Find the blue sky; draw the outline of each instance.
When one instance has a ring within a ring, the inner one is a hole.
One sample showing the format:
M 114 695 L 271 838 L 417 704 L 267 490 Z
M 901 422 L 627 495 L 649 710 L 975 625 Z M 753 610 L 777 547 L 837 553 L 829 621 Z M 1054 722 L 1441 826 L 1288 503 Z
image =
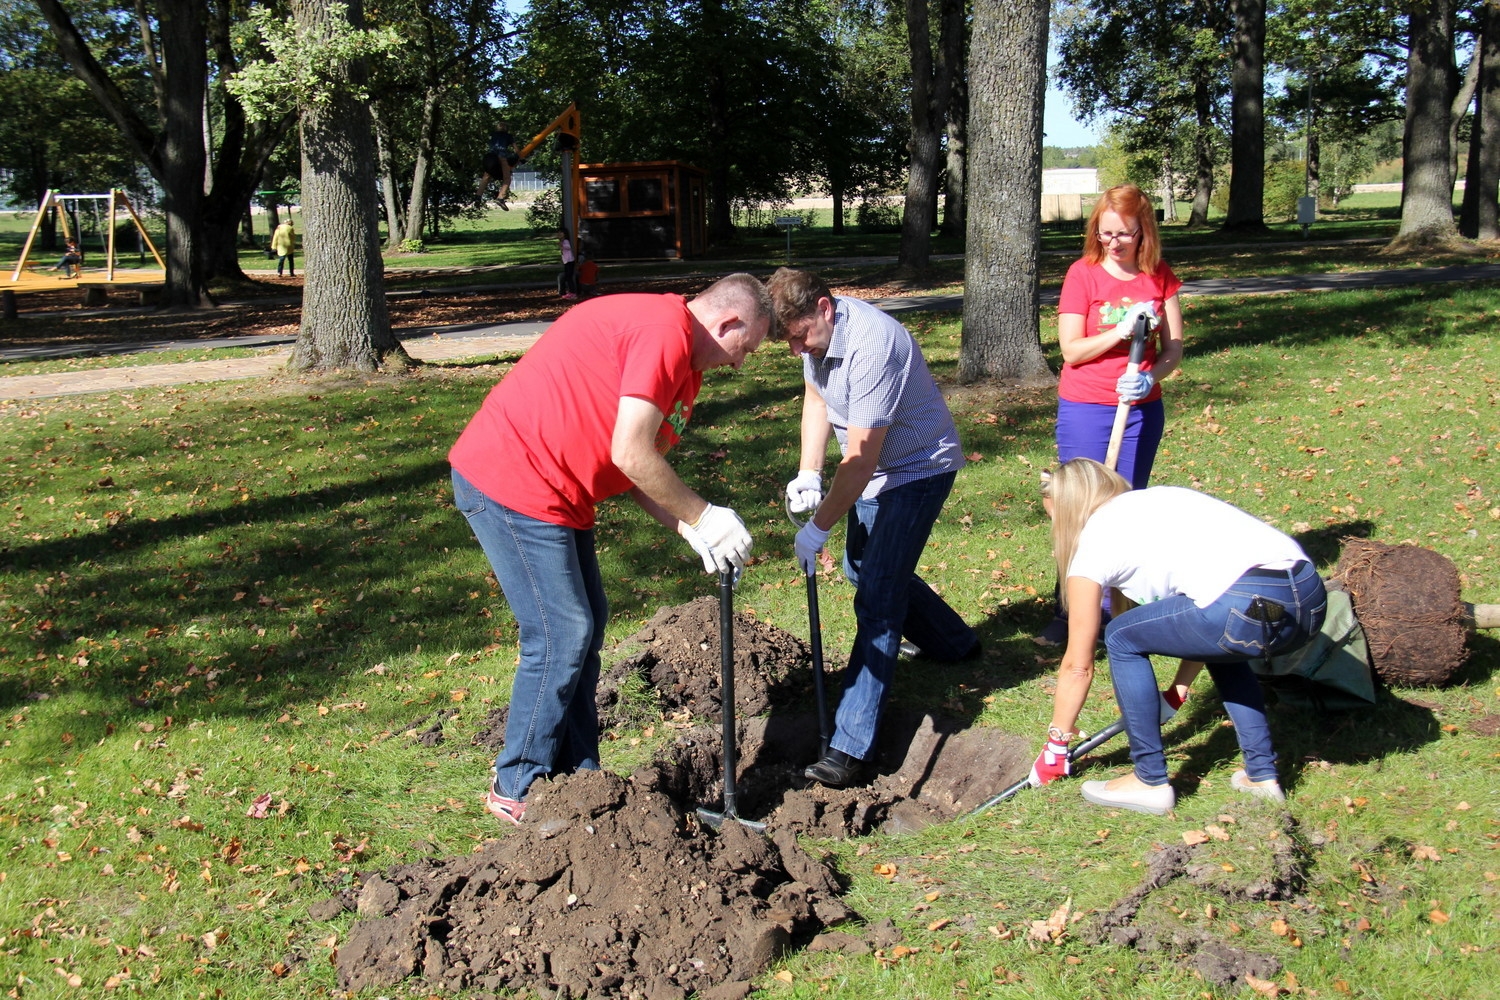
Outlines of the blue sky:
M 1044 144 L 1063 147 L 1070 147 L 1094 145 L 1099 141 L 1097 127 L 1085 125 L 1075 119 L 1071 102 L 1067 96 L 1050 85 L 1045 97 L 1044 112 Z

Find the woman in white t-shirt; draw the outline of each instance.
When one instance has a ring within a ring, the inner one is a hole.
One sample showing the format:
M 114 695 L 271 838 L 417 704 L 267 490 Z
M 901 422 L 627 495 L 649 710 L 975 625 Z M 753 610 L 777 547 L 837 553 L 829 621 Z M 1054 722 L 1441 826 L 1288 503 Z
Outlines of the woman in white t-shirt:
M 1129 739 L 1134 773 L 1110 780 L 1085 782 L 1081 793 L 1092 803 L 1161 815 L 1175 806 L 1161 741 L 1161 698 L 1150 658 L 1152 654 L 1205 662 L 1233 722 L 1245 767 L 1230 779 L 1235 789 L 1283 802 L 1260 683 L 1248 664 L 1251 659 L 1286 653 L 1308 642 L 1321 628 L 1326 608 L 1325 585 L 1296 541 L 1234 506 L 1194 490 L 1166 486 L 1133 491 L 1125 479 L 1090 458 L 1063 463 L 1052 475 L 1043 500 L 1051 516 L 1054 553 L 1071 624 L 1055 697 L 1059 707 L 1074 703 L 1075 717 L 1091 682 L 1104 588 L 1114 588 L 1137 606 L 1115 616 L 1103 631 L 1114 689 Z

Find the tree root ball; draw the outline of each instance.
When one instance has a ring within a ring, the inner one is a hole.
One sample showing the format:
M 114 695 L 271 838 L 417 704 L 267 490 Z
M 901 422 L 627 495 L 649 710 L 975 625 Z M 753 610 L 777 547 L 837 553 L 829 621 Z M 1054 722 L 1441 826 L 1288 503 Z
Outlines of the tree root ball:
M 1366 636 L 1372 668 L 1386 684 L 1398 686 L 1436 686 L 1448 683 L 1467 658 L 1467 631 L 1457 568 L 1450 560 L 1436 551 L 1415 545 L 1393 546 L 1367 539 L 1346 539 L 1334 576 L 1351 596 L 1356 616 Z

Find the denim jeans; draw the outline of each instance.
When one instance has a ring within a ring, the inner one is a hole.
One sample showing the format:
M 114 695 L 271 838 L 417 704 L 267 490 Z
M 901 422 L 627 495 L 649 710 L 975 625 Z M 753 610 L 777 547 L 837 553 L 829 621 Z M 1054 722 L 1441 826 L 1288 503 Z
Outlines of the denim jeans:
M 848 516 L 843 572 L 855 586 L 856 638 L 842 681 L 842 696 L 836 714 L 836 731 L 830 746 L 860 760 L 867 758 L 875 742 L 880 716 L 889 694 L 903 634 L 927 654 L 939 660 L 957 659 L 972 650 L 979 636 L 914 572 L 932 528 L 953 485 L 956 473 L 948 472 L 886 490 L 873 499 L 859 499 Z
M 608 608 L 595 550 L 594 532 L 569 528 L 527 517 L 489 498 L 454 469 L 452 476 L 456 505 L 466 519 L 487 556 L 518 625 L 520 658 L 512 688 L 504 745 L 496 758 L 495 791 L 504 797 L 523 800 L 532 781 L 547 774 L 599 768 L 599 728 L 595 700 Z
M 1261 685 L 1247 661 L 1287 652 L 1306 644 L 1321 628 L 1327 607 L 1323 582 L 1310 563 L 1299 563 L 1299 572 L 1268 576 L 1264 570 L 1250 570 L 1208 608 L 1199 609 L 1188 597 L 1176 596 L 1137 607 L 1114 618 L 1104 631 L 1116 699 L 1126 726 L 1135 775 L 1147 785 L 1162 785 L 1168 780 L 1161 739 L 1158 688 L 1149 653 L 1205 662 L 1234 725 L 1248 777 L 1254 781 L 1277 778 L 1276 757 L 1271 741 Z M 1285 609 L 1277 622 L 1258 621 L 1250 607 L 1257 596 Z

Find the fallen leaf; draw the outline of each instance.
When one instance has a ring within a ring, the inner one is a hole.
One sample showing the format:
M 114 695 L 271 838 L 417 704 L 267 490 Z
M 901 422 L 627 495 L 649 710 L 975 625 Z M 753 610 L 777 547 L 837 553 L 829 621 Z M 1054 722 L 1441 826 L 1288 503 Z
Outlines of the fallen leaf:
M 1269 997 L 1277 997 L 1280 993 L 1280 988 L 1275 982 L 1260 979 L 1252 974 L 1246 973 L 1245 982 L 1259 995 Z
M 1414 859 L 1422 860 L 1437 861 L 1441 860 L 1441 856 L 1437 850 L 1430 846 L 1424 845 L 1414 845 L 1411 852 Z
M 1284 920 L 1277 918 L 1271 922 L 1270 929 L 1274 935 L 1285 937 L 1290 933 L 1290 927 Z
M 774 978 L 778 980 L 789 984 L 794 982 L 794 976 L 789 970 L 781 970 L 775 974 Z
M 1430 921 L 1435 924 L 1446 924 L 1450 919 L 1449 915 L 1440 909 L 1434 908 L 1429 912 L 1428 916 Z
M 1231 835 L 1221 827 L 1213 824 L 1209 824 L 1204 827 L 1204 832 L 1214 839 L 1221 841 L 1228 841 Z
M 1071 897 L 1043 920 L 1032 920 L 1027 935 L 1027 939 L 1046 943 L 1055 943 L 1065 936 L 1071 905 Z
M 246 813 L 246 817 L 261 819 L 267 816 L 273 797 L 269 792 L 256 797 L 252 804 Z
M 873 873 L 887 879 L 893 879 L 897 874 L 898 869 L 896 865 L 888 863 L 881 863 L 873 866 Z
M 1208 834 L 1201 830 L 1194 829 L 1182 832 L 1182 839 L 1186 845 L 1191 846 L 1202 844 L 1207 842 L 1209 838 Z
M 940 918 L 929 923 L 926 929 L 930 932 L 934 932 L 940 930 L 952 922 L 950 918 Z

